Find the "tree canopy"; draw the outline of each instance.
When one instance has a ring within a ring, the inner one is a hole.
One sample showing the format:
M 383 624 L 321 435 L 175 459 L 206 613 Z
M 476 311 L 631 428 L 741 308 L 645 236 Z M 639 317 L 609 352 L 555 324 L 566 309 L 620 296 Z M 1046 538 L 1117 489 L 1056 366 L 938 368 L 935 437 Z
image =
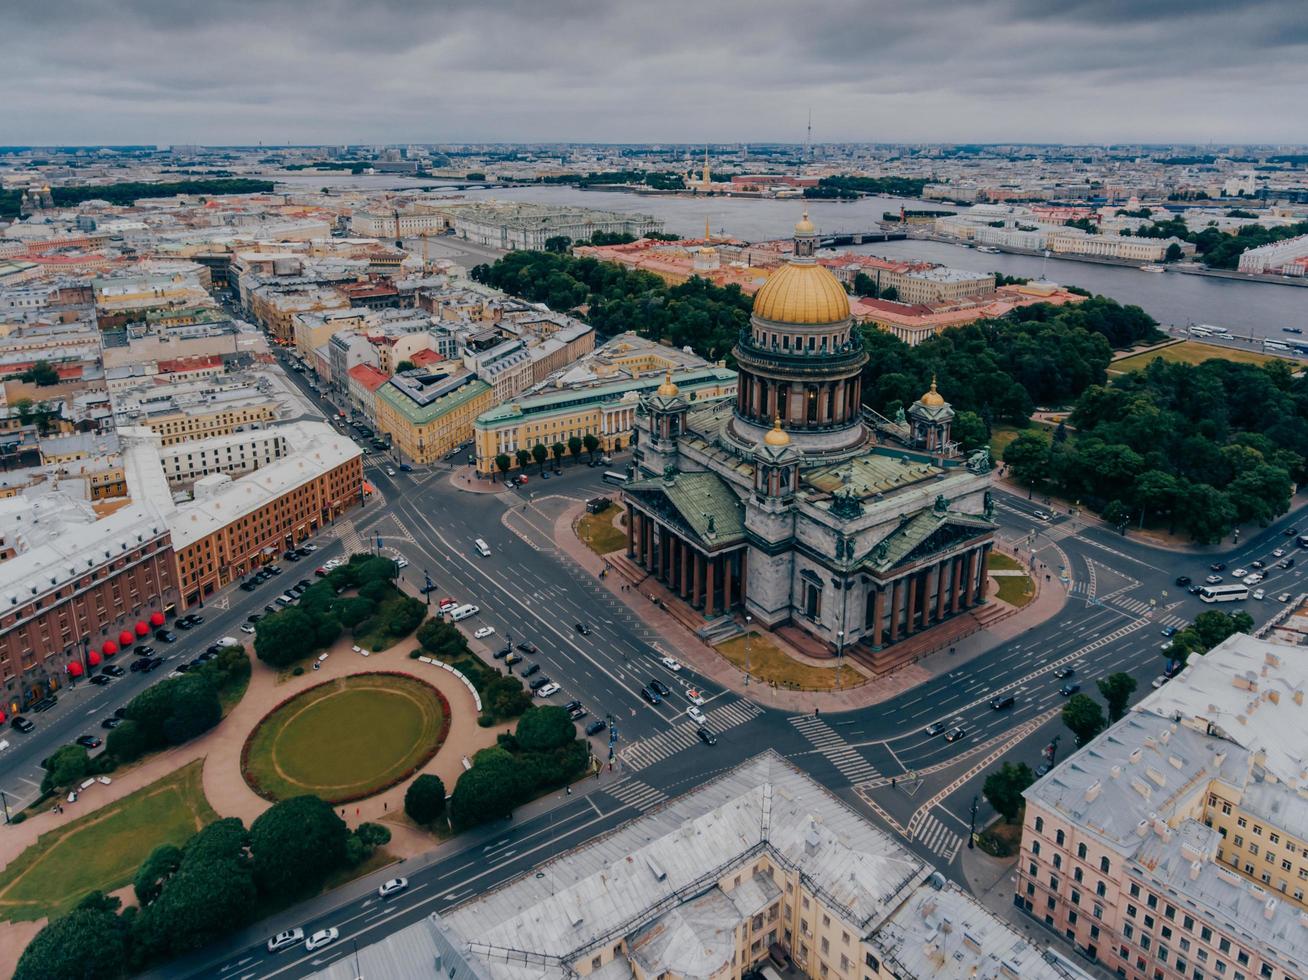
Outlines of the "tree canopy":
M 1013 823 L 1023 806 L 1022 792 L 1035 782 L 1035 775 L 1026 763 L 1011 763 L 1005 762 L 1000 769 L 987 775 L 983 785 L 983 794 L 992 807 L 1008 821 Z
M 446 806 L 446 792 L 442 780 L 437 776 L 430 774 L 420 774 L 410 785 L 406 791 L 404 805 L 406 814 L 417 823 L 423 825 L 429 824 L 443 814 Z
M 127 963 L 128 939 L 126 927 L 116 913 L 117 900 L 105 900 L 103 895 L 93 893 L 69 914 L 54 919 L 33 938 L 19 959 L 14 976 L 16 980 L 114 980 L 124 974 Z
M 317 886 L 331 870 L 344 863 L 346 842 L 349 832 L 345 823 L 328 804 L 316 796 L 304 795 L 276 803 L 255 820 L 250 831 L 254 876 L 261 890 L 267 893 L 287 895 Z
M 1101 732 L 1106 724 L 1103 712 L 1098 703 L 1084 694 L 1073 694 L 1065 704 L 1062 713 L 1062 721 L 1075 734 L 1078 745 L 1084 745 Z

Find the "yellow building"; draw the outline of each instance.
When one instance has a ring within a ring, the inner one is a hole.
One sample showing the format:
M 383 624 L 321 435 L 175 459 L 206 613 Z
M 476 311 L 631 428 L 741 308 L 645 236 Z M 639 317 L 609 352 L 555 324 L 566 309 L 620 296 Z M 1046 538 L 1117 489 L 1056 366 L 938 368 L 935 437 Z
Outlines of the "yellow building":
M 576 390 L 568 390 L 528 396 L 488 411 L 475 420 L 475 452 L 478 474 L 491 477 L 497 472 L 496 457 L 506 454 L 515 468 L 517 450 L 529 451 L 538 443 L 549 449 L 556 443 L 568 444 L 570 438 L 597 437 L 604 452 L 615 452 L 628 447 L 636 424 L 636 411 L 642 395 L 653 393 L 667 377 L 651 373 L 641 377 L 629 377 Z M 669 373 L 683 396 L 691 403 L 736 396 L 737 373 L 721 367 L 707 367 Z M 658 352 L 643 349 L 632 354 L 636 363 L 654 365 Z M 633 371 L 636 365 L 623 365 Z
M 276 402 L 260 401 L 256 403 L 242 406 L 202 406 L 191 409 L 182 409 L 133 421 L 147 427 L 161 436 L 161 445 L 167 446 L 193 439 L 199 439 L 227 435 L 246 428 L 261 427 L 277 420 Z
M 314 351 L 328 342 L 336 333 L 349 329 L 360 329 L 364 326 L 366 310 L 347 308 L 327 311 L 298 313 L 292 317 L 292 337 L 296 351 L 306 361 L 312 358 Z
M 393 445 L 405 458 L 417 463 L 433 463 L 472 438 L 474 420 L 493 405 L 493 388 L 470 373 L 462 372 L 451 375 L 398 375 L 377 390 L 375 396 L 376 423 L 378 430 L 391 435 Z

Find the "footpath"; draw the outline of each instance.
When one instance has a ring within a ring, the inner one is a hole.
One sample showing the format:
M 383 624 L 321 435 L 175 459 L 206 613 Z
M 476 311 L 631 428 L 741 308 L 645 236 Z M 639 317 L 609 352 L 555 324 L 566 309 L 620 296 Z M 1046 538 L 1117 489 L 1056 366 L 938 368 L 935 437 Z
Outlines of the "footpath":
M 761 705 L 795 713 L 851 711 L 884 702 L 949 671 L 1014 638 L 1057 614 L 1067 599 L 1066 588 L 1056 579 L 1043 583 L 1032 577 L 1038 593 L 1032 601 L 990 626 L 956 641 L 952 648 L 939 650 L 899 669 L 844 690 L 820 691 L 798 691 L 775 688 L 753 679 L 746 684 L 746 674 L 711 647 L 663 607 L 653 603 L 639 588 L 618 574 L 608 573 L 606 560 L 590 549 L 573 531 L 573 525 L 586 506 L 579 501 L 556 516 L 552 536 L 559 549 L 593 575 L 661 636 L 655 647 L 685 663 L 698 674 Z M 772 634 L 772 642 L 785 642 Z M 800 654 L 795 659 L 809 660 Z

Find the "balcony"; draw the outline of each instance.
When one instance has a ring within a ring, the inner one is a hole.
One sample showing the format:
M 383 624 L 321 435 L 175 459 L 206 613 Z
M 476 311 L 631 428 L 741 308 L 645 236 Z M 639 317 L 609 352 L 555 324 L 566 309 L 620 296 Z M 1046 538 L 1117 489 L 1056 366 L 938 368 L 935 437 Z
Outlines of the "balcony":
M 853 372 L 862 367 L 868 358 L 859 338 L 834 350 L 797 351 L 774 347 L 766 348 L 756 345 L 749 331 L 741 331 L 734 353 L 739 364 L 747 368 L 755 368 L 764 372 L 773 371 L 792 376 L 817 377 L 824 378 Z

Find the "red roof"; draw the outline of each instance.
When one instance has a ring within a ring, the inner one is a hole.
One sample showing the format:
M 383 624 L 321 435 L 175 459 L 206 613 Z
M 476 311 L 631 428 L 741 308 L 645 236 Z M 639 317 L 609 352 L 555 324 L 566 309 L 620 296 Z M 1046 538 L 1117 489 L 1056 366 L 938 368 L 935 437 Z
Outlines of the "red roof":
M 218 355 L 198 355 L 182 358 L 159 360 L 157 364 L 159 373 L 164 374 L 191 371 L 205 370 L 222 367 L 222 358 Z
M 357 381 L 370 391 L 374 392 L 389 380 L 389 376 L 379 369 L 367 364 L 361 364 L 350 368 L 347 373 L 351 378 Z
M 444 356 L 434 350 L 428 349 L 424 349 L 413 354 L 408 358 L 416 367 L 425 367 L 444 360 Z

